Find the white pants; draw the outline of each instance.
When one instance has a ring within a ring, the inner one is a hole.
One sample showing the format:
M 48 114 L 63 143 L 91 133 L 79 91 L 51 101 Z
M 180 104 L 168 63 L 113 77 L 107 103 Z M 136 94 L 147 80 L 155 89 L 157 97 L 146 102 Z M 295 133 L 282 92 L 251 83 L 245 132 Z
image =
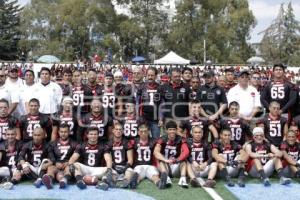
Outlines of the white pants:
M 192 169 L 196 177 L 199 178 L 199 177 L 204 178 L 208 177 L 208 174 L 210 169 L 210 165 L 206 166 L 206 168 L 202 171 L 200 171 L 196 169 L 195 168 L 191 163 Z
M 177 164 L 169 164 L 169 165 L 171 172 L 172 176 L 175 177 L 180 177 L 180 163 L 175 163 Z
M 82 164 L 78 162 L 74 163 L 75 166 L 79 168 L 83 176 L 87 175 L 92 176 L 97 176 L 98 178 L 102 178 L 105 174 L 107 170 L 107 167 L 92 167 Z
M 151 165 L 139 165 L 134 168 L 134 172 L 138 173 L 140 178 L 143 179 L 146 177 L 146 179 L 147 177 L 150 181 L 153 176 L 158 176 L 159 174 L 158 169 L 155 167 Z
M 10 169 L 7 167 L 3 167 L 5 166 L 1 167 L 0 168 L 0 176 L 1 178 L 10 177 Z
M 266 177 L 270 177 L 273 173 L 275 169 L 275 164 L 273 159 L 272 159 L 268 161 L 267 162 L 263 167 L 264 172 L 266 176 Z M 255 166 L 255 165 L 254 163 L 252 167 L 249 172 L 249 173 L 252 177 L 259 178 L 260 176 L 260 175 L 257 170 Z
M 25 165 L 28 165 L 31 171 L 35 173 L 37 175 L 39 175 L 41 171 L 41 169 L 44 163 L 50 162 L 50 160 L 48 159 L 43 159 L 40 165 L 36 167 L 27 162 L 25 162 Z

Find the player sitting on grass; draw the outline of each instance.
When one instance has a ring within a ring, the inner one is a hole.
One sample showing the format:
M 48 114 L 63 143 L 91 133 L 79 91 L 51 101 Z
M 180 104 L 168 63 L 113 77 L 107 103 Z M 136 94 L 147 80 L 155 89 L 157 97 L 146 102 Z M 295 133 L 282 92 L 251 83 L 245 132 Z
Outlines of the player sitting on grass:
M 177 125 L 175 121 L 170 121 L 166 123 L 166 130 L 167 134 L 161 137 L 158 141 L 156 145 L 154 150 L 154 154 L 156 158 L 159 162 L 159 169 L 161 173 L 161 179 L 163 182 L 162 188 L 164 188 L 165 184 L 170 185 L 172 184 L 171 180 L 169 176 L 173 176 L 176 177 L 180 176 L 180 179 L 177 185 L 187 188 L 188 186 L 186 178 L 186 164 L 185 160 L 189 157 L 189 150 L 185 139 L 177 135 Z M 167 183 L 164 182 L 166 176 L 167 178 Z
M 246 145 L 246 151 L 250 157 L 249 162 L 248 160 L 247 170 L 251 176 L 256 178 L 260 178 L 265 186 L 269 186 L 270 182 L 269 178 L 273 173 L 275 167 L 280 178 L 280 184 L 285 185 L 289 184 L 292 180 L 283 176 L 282 163 L 280 159 L 282 156 L 282 154 L 274 145 L 267 142 L 264 136 L 264 130 L 260 127 L 255 127 L 253 130 L 253 141 Z
M 74 141 L 69 138 L 70 134 L 70 128 L 68 124 L 64 123 L 65 124 L 60 124 L 58 131 L 60 137 L 50 144 L 50 148 L 54 156 L 55 160 L 55 166 L 53 166 L 49 167 L 48 172 L 49 175 L 52 179 L 56 174 L 56 179 L 59 183 L 61 189 L 65 188 L 70 180 L 71 179 L 71 175 L 69 169 L 68 162 L 70 158 L 73 154 L 75 150 L 77 145 Z
M 248 156 L 244 150 L 243 150 L 241 145 L 234 141 L 231 141 L 232 135 L 232 133 L 230 129 L 222 129 L 220 133 L 220 139 L 215 141 L 212 145 L 212 156 L 218 164 L 220 175 L 226 182 L 226 183 L 229 187 L 233 187 L 234 183 L 231 179 L 231 177 L 235 177 L 238 176 L 238 185 L 241 187 L 245 187 L 245 177 L 244 173 L 245 169 L 245 166 L 244 166 L 248 159 Z
M 115 123 L 113 127 L 113 138 L 108 142 L 108 146 L 110 153 L 111 151 L 113 165 L 113 169 L 117 172 L 116 176 L 113 177 L 115 182 L 119 180 L 121 180 L 122 181 L 120 187 L 122 188 L 126 188 L 128 187 L 133 174 L 132 163 L 133 165 L 133 157 L 132 142 L 128 140 L 123 137 L 123 128 L 121 124 L 119 123 Z
M 47 177 L 46 173 L 47 171 L 50 166 L 54 163 L 54 159 L 53 155 L 49 149 L 49 145 L 45 142 L 45 131 L 41 128 L 36 128 L 33 132 L 33 140 L 23 145 L 19 158 L 22 169 L 23 174 L 27 175 L 30 178 L 35 179 L 37 180 L 33 183 L 37 188 L 41 188 L 42 183 L 49 189 L 50 189 L 52 180 Z
M 205 187 L 214 187 L 216 183 L 213 179 L 214 178 L 217 171 L 217 163 L 212 161 L 211 148 L 209 144 L 203 140 L 203 131 L 200 126 L 194 126 L 191 131 L 192 136 L 193 137 L 188 139 L 187 143 L 189 147 L 190 153 L 187 164 L 187 173 L 191 180 L 190 182 L 191 186 L 196 187 L 200 186 L 200 184 L 197 178 L 204 178 L 208 177 L 208 180 L 204 183 Z
M 8 128 L 6 131 L 6 139 L 4 142 L 0 143 L 0 182 L 4 182 L 0 184 L 0 188 L 8 189 L 12 189 L 13 185 L 19 182 L 21 178 L 21 172 L 17 168 L 18 157 L 20 152 L 21 148 L 22 145 L 20 141 L 16 139 L 16 132 L 15 128 Z
M 164 189 L 166 181 L 166 176 L 164 181 L 159 178 L 159 173 L 158 169 L 154 166 L 153 165 L 153 161 L 154 157 L 153 153 L 155 146 L 156 141 L 152 138 L 150 138 L 149 129 L 149 127 L 145 124 L 141 124 L 138 128 L 138 132 L 139 138 L 135 138 L 133 147 L 134 151 L 134 166 L 135 166 L 134 170 L 134 174 L 132 178 L 130 183 L 132 189 L 135 189 L 138 183 L 142 181 L 142 180 L 146 178 L 150 180 L 160 189 Z
M 300 145 L 297 141 L 297 134 L 293 131 L 288 131 L 287 135 L 286 136 L 286 141 L 285 141 L 281 144 L 280 149 L 283 154 L 283 162 L 282 160 L 283 168 L 283 172 L 286 177 L 295 177 L 299 179 L 300 177 L 300 162 L 299 158 L 300 150 Z
M 98 182 L 97 188 L 104 190 L 106 190 L 110 187 L 114 186 L 112 182 L 112 160 L 111 155 L 106 145 L 102 142 L 98 142 L 99 133 L 99 129 L 96 127 L 90 127 L 87 131 L 87 136 L 88 142 L 78 145 L 75 150 L 68 163 L 70 168 L 71 173 L 75 173 L 76 182 L 77 186 L 81 189 L 85 189 L 87 184 L 95 184 Z M 106 163 L 106 167 L 102 167 L 102 162 L 104 159 Z M 102 179 L 102 181 L 97 181 L 100 180 Z

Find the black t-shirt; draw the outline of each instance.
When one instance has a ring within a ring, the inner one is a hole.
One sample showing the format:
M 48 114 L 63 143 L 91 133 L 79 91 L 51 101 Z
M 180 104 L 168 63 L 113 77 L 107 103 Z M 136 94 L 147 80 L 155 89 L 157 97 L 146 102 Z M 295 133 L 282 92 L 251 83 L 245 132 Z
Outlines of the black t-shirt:
M 0 162 L 0 166 L 7 166 L 11 169 L 16 168 L 18 163 L 19 157 L 20 152 L 22 147 L 22 142 L 17 140 L 15 144 L 14 148 L 9 148 L 8 145 L 7 141 L 2 141 L 4 142 L 0 143 L 0 151 L 2 154 L 2 158 Z
M 192 163 L 194 161 L 195 161 L 200 164 L 201 163 L 208 162 L 208 164 L 210 164 L 212 160 L 211 152 L 211 148 L 209 144 L 208 143 L 203 141 L 199 142 L 195 142 L 192 138 L 190 138 L 187 140 L 187 144 L 190 151 L 190 156 L 188 157 L 188 161 Z
M 166 135 L 165 135 L 158 139 L 157 144 L 160 144 L 161 146 L 161 154 L 167 159 L 175 158 L 179 157 L 179 156 L 181 152 L 181 147 L 183 143 L 186 143 L 186 140 L 183 138 L 177 135 L 176 136 L 174 140 L 169 140 L 168 136 Z
M 289 145 L 285 140 L 280 146 L 280 150 L 285 151 L 286 151 L 288 155 L 292 157 L 296 162 L 299 160 L 300 156 L 300 145 L 297 141 L 294 145 Z
M 58 128 L 61 124 L 65 124 L 69 125 L 70 129 L 70 132 L 69 137 L 74 140 L 76 141 L 80 141 L 83 139 L 79 137 L 82 135 L 79 135 L 78 130 L 78 123 L 77 119 L 74 115 L 62 114 L 64 113 L 56 115 L 53 118 L 52 116 L 53 126 L 54 126 Z
M 109 141 L 108 144 L 109 151 L 111 152 L 114 165 L 119 165 L 124 166 L 126 165 L 128 160 L 127 155 L 127 151 L 132 149 L 133 147 L 133 142 L 128 140 L 124 138 L 121 138 L 123 139 L 119 142 L 115 142 L 112 140 Z
M 251 147 L 251 151 L 258 154 L 263 155 L 267 155 L 267 154 L 271 153 L 271 144 L 269 142 L 263 141 L 263 143 L 259 144 L 254 141 L 253 141 L 251 142 L 250 143 Z M 262 164 L 266 164 L 269 159 L 270 158 L 260 158 L 260 160 Z
M 62 141 L 59 139 L 58 139 L 55 141 L 50 143 L 50 147 L 53 154 L 56 162 L 61 163 L 67 162 L 70 158 L 74 152 L 76 148 L 77 144 L 77 143 L 69 139 L 68 141 Z
M 215 140 L 212 144 L 212 150 L 215 149 L 217 149 L 219 154 L 223 154 L 224 158 L 228 160 L 226 161 L 231 161 L 235 159 L 236 156 L 242 148 L 242 146 L 237 143 L 233 141 L 229 142 L 231 143 L 227 145 L 223 145 L 220 140 Z
M 19 128 L 19 122 L 17 118 L 10 116 L 9 116 L 5 118 L 0 118 L 0 142 L 4 140 L 6 140 L 6 130 L 9 128 Z

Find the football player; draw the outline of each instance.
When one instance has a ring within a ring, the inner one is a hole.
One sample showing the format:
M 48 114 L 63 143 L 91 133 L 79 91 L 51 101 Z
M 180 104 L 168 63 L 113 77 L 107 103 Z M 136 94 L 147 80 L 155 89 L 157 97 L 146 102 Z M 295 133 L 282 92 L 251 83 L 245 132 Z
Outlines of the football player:
M 189 150 L 185 139 L 181 138 L 177 133 L 177 123 L 171 120 L 166 123 L 166 130 L 167 134 L 161 137 L 158 141 L 156 145 L 154 150 L 154 154 L 156 158 L 159 162 L 159 169 L 161 173 L 161 178 L 164 182 L 166 176 L 167 178 L 167 183 L 163 182 L 163 188 L 165 187 L 164 185 L 168 186 L 172 184 L 172 182 L 169 176 L 180 177 L 178 184 L 179 185 L 185 188 L 189 187 L 188 186 L 186 178 L 186 162 L 185 162 L 189 155 Z
M 8 128 L 6 131 L 6 137 L 7 137 L 6 141 L 0 143 L 0 178 L 6 178 L 5 187 L 5 188 L 10 189 L 12 188 L 13 184 L 15 184 L 19 182 L 21 178 L 21 173 L 17 165 L 18 161 L 18 157 L 21 150 L 22 144 L 19 140 L 16 139 L 16 132 L 15 128 Z
M 131 179 L 130 184 L 131 188 L 134 189 L 137 187 L 137 184 L 146 178 L 150 180 L 160 189 L 164 189 L 165 184 L 164 186 L 163 182 L 166 182 L 166 180 L 161 180 L 159 177 L 159 172 L 157 168 L 153 165 L 154 157 L 153 153 L 156 141 L 155 139 L 150 137 L 150 131 L 148 126 L 144 123 L 140 125 L 139 124 L 138 131 L 139 138 L 135 138 L 134 141 L 133 147 L 134 151 L 134 174 Z
M 110 187 L 113 187 L 112 176 L 112 158 L 108 148 L 104 143 L 99 141 L 99 129 L 96 127 L 90 127 L 87 131 L 87 142 L 77 145 L 75 151 L 71 157 L 68 163 L 71 173 L 74 173 L 76 180 L 76 185 L 81 189 L 86 189 L 86 184 L 84 180 L 83 181 L 84 176 L 91 176 L 98 177 L 101 181 L 98 182 L 97 188 L 104 190 L 106 190 Z M 103 158 L 106 163 L 106 167 L 103 167 L 102 164 Z
M 23 145 L 21 152 L 19 156 L 19 162 L 22 168 L 22 170 L 23 174 L 28 176 L 29 178 L 36 179 L 34 183 L 34 187 L 40 188 L 42 184 L 46 185 L 48 189 L 50 189 L 50 185 L 48 177 L 46 173 L 48 169 L 54 162 L 54 158 L 52 153 L 49 148 L 49 146 L 45 141 L 45 133 L 43 129 L 39 127 L 33 130 L 33 139 Z
M 206 181 L 205 186 L 210 187 L 214 187 L 216 183 L 214 180 L 213 180 L 216 174 L 217 170 L 217 163 L 215 162 L 212 163 L 211 147 L 210 146 L 207 142 L 203 140 L 203 131 L 200 126 L 194 126 L 191 132 L 192 136 L 193 137 L 188 139 L 187 143 L 189 147 L 190 153 L 187 164 L 187 173 L 191 180 L 190 181 L 191 186 L 196 187 L 200 186 L 200 184 L 197 178 L 198 177 L 204 178 L 208 177 L 208 180 Z
M 115 181 L 119 180 L 122 180 L 121 187 L 126 189 L 129 185 L 133 174 L 132 164 L 133 166 L 133 143 L 123 137 L 123 128 L 121 124 L 117 123 L 115 123 L 113 127 L 113 137 L 108 143 L 108 147 L 112 155 L 113 164 L 113 168 L 117 173 L 117 177 L 113 176 Z
M 255 127 L 253 130 L 253 141 L 246 145 L 246 151 L 250 158 L 248 162 L 247 169 L 248 172 L 252 177 L 259 178 L 263 181 L 264 186 L 268 186 L 271 184 L 268 177 L 272 175 L 274 171 L 274 167 L 276 169 L 278 174 L 280 178 L 280 184 L 287 185 L 291 182 L 291 179 L 284 177 L 281 160 L 282 154 L 276 147 L 265 140 L 264 135 L 264 130 L 260 127 Z
M 288 131 L 287 135 L 286 136 L 286 141 L 285 141 L 281 144 L 280 149 L 283 155 L 283 162 L 282 160 L 283 168 L 283 172 L 286 177 L 295 177 L 299 179 L 300 177 L 300 160 L 299 162 L 300 154 L 300 145 L 298 141 L 297 143 L 297 134 L 293 131 Z
M 51 135 L 52 123 L 49 117 L 48 116 L 41 113 L 39 111 L 40 104 L 38 99 L 32 98 L 29 102 L 29 113 L 26 115 L 21 116 L 20 121 L 20 128 L 22 135 L 22 140 L 24 143 L 28 142 L 32 140 L 33 131 L 37 128 L 40 127 L 46 132 L 47 136 L 46 138 L 50 140 Z
M 53 154 L 55 161 L 55 165 L 51 167 L 49 167 L 47 175 L 51 178 L 52 181 L 55 176 L 57 178 L 56 179 L 59 183 L 61 189 L 65 188 L 70 180 L 71 179 L 71 175 L 69 169 L 68 162 L 70 158 L 74 152 L 77 145 L 77 143 L 70 138 L 70 134 L 71 132 L 70 127 L 67 123 L 62 123 L 59 126 L 58 134 L 59 132 L 59 138 L 54 141 L 50 144 L 50 148 Z
M 212 145 L 212 156 L 215 160 L 217 162 L 220 175 L 225 181 L 226 183 L 229 187 L 233 187 L 235 185 L 231 178 L 231 177 L 235 177 L 238 176 L 238 185 L 241 187 L 245 187 L 245 173 L 244 175 L 245 168 L 245 164 L 248 160 L 248 156 L 246 152 L 242 149 L 242 146 L 237 143 L 233 141 L 231 141 L 232 135 L 231 130 L 229 129 L 224 129 L 220 131 L 220 139 L 215 141 Z

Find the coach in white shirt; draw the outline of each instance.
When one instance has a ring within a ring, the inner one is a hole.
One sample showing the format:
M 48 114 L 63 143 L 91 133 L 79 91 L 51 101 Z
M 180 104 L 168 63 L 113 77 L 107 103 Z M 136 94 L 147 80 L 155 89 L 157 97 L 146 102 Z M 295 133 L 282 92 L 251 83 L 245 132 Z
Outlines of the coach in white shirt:
M 34 81 L 35 76 L 33 71 L 29 69 L 28 68 L 25 72 L 24 77 L 25 80 L 23 85 L 21 86 L 19 90 L 20 92 L 20 101 L 18 106 L 18 110 L 21 116 L 22 115 L 28 114 L 29 110 L 29 105 L 28 107 L 29 102 L 32 98 L 35 88 L 36 85 Z
M 238 78 L 238 84 L 229 90 L 229 91 L 227 95 L 228 104 L 229 104 L 234 101 L 238 102 L 240 106 L 240 116 L 246 120 L 251 120 L 260 110 L 261 105 L 259 91 L 258 93 L 257 89 L 250 85 L 249 84 L 249 72 L 246 70 L 244 70 L 239 73 Z
M 51 77 L 50 69 L 43 67 L 40 72 L 40 82 L 36 84 L 35 88 L 33 92 L 33 98 L 37 98 L 40 102 L 40 107 L 39 111 L 44 114 L 48 114 L 46 115 L 57 113 L 62 100 L 62 90 L 60 86 L 57 83 L 50 81 Z
M 13 87 L 9 87 L 5 82 L 6 82 L 6 75 L 4 70 L 0 70 L 0 99 L 6 99 L 9 103 L 9 108 L 8 113 L 9 115 L 13 113 L 16 109 L 18 105 L 19 101 L 19 93 L 17 89 L 18 88 Z M 17 114 L 16 115 L 17 117 Z

